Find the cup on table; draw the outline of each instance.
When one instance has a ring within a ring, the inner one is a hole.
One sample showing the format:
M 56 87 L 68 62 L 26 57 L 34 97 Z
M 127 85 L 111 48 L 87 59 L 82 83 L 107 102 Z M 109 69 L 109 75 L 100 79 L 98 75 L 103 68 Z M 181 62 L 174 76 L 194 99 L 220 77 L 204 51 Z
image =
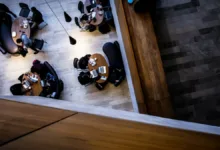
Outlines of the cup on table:
M 95 59 L 91 58 L 89 60 L 89 64 L 92 64 L 90 65 L 95 66 L 96 64 L 96 63 Z
M 26 28 L 24 29 L 28 28 L 28 20 L 23 20 L 23 28 Z

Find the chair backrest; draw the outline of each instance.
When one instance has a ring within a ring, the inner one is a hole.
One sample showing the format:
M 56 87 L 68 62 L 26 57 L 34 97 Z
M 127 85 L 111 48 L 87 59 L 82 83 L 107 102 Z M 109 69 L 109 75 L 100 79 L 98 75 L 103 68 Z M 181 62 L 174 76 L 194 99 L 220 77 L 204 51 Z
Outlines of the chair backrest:
M 0 38 L 2 46 L 3 49 L 4 47 L 4 51 L 5 49 L 8 53 L 13 54 L 18 54 L 19 52 L 19 48 L 14 42 L 11 35 L 11 22 L 7 23 L 8 22 L 2 22 L 0 25 Z M 10 17 L 10 15 L 7 14 L 5 15 Z
M 79 23 L 79 20 L 76 16 L 74 19 L 75 21 L 75 23 L 80 29 L 81 27 Z
M 44 44 L 44 40 L 42 40 L 34 39 L 33 41 L 33 45 L 34 46 L 30 47 L 38 50 L 42 50 Z
M 19 3 L 19 6 L 22 8 L 29 8 L 29 6 L 25 3 Z
M 48 25 L 44 20 L 43 22 L 42 22 L 38 25 L 38 29 L 41 30 Z
M 29 16 L 30 10 L 28 7 L 24 7 L 26 8 L 22 8 L 19 14 L 19 16 L 21 16 L 27 18 Z
M 88 12 L 89 14 L 92 8 L 92 5 L 87 6 L 86 8 Z
M 109 61 L 110 66 L 114 68 L 118 68 L 119 69 L 124 68 L 123 62 L 121 54 L 120 49 L 116 43 L 114 44 L 109 42 L 105 44 L 104 43 L 103 50 L 103 51 L 107 57 Z
M 93 32 L 97 29 L 96 26 L 92 25 L 89 25 L 89 30 L 88 28 L 89 32 Z
M 73 63 L 74 68 L 79 69 L 78 62 L 78 58 L 74 58 Z
M 22 84 L 15 84 L 11 86 L 10 89 L 11 93 L 14 95 L 23 95 L 22 88 Z
M 110 4 L 109 0 L 99 0 L 102 4 L 103 7 L 110 6 Z
M 83 15 L 84 11 L 84 5 L 82 1 L 81 0 L 78 4 L 78 9 Z
M 0 4 L 0 11 L 7 12 L 9 11 L 9 9 L 5 4 L 1 3 Z

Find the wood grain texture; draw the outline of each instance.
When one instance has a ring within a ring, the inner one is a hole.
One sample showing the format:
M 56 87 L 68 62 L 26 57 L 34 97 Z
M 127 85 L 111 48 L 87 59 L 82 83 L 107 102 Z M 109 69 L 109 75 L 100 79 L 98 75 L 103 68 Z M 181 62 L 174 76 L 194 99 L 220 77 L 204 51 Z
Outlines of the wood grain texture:
M 138 108 L 140 113 L 147 113 L 146 103 L 145 102 L 143 92 L 141 85 L 140 77 L 139 76 L 136 62 L 134 52 L 132 45 L 133 44 L 131 41 L 130 34 L 129 32 L 124 10 L 123 5 L 121 0 L 114 0 L 119 22 L 124 45 L 125 47 L 126 54 L 130 71 L 135 92 L 136 100 L 137 100 Z
M 165 74 L 163 69 L 163 65 L 161 59 L 160 53 L 157 42 L 150 14 L 148 13 L 143 13 L 139 14 L 134 12 L 133 8 L 127 2 L 127 0 L 122 0 L 127 22 L 129 28 L 129 32 L 133 46 L 133 49 L 137 64 L 139 74 L 141 81 L 142 88 L 147 105 L 148 113 L 152 115 L 167 117 L 173 117 L 173 112 L 169 97 L 169 94 L 166 81 Z
M 52 123 L 56 121 L 71 115 L 76 114 L 76 112 L 74 112 L 63 110 L 55 109 L 27 104 L 20 103 L 7 101 L 5 100 L 0 100 L 0 145 L 1 145 L 5 143 L 18 137 L 38 129 L 42 127 Z
M 56 150 L 74 149 L 87 150 L 101 150 L 105 149 L 114 150 L 123 150 L 127 149 L 132 150 L 148 150 L 184 150 L 188 149 L 197 150 L 216 150 L 220 149 L 220 136 L 211 135 L 193 132 L 162 127 L 128 121 L 121 120 L 85 114 L 80 113 L 33 133 L 26 136 L 1 147 L 0 146 L 0 150 L 10 150 L 14 149 L 18 150 L 29 149 L 36 150 L 40 149 L 45 150 L 51 149 Z

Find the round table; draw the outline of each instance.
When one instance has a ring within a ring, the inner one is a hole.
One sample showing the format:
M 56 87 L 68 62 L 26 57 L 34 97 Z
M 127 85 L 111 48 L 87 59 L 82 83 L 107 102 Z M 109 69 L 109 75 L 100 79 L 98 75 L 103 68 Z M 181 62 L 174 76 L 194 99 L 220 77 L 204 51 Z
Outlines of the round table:
M 24 18 L 25 17 L 19 17 L 17 18 L 13 21 L 13 22 L 11 30 L 11 32 L 16 32 L 16 36 L 14 37 L 12 37 L 15 44 L 19 45 L 20 46 L 23 44 L 21 43 L 17 43 L 17 39 L 20 39 L 22 34 L 22 33 L 26 34 L 29 39 L 30 37 L 31 30 L 30 27 L 29 23 L 26 29 L 19 25 L 23 24 L 23 21 L 28 19 Z
M 88 67 L 90 71 L 94 70 L 98 70 L 99 67 L 104 66 L 106 67 L 106 73 L 104 74 L 100 74 L 98 75 L 103 76 L 107 78 L 108 80 L 109 75 L 109 69 L 107 61 L 105 60 L 104 56 L 103 56 L 100 54 L 94 54 L 89 58 L 98 59 L 96 60 L 96 64 L 97 65 L 93 66 L 92 65 L 88 63 Z M 100 79 L 95 82 L 99 83 L 103 83 L 107 81 L 107 80 L 104 80 Z
M 100 16 L 99 11 L 97 7 L 92 8 L 94 9 L 94 12 L 96 12 L 96 18 L 95 16 L 96 20 L 97 21 L 91 21 L 90 24 L 93 25 L 97 26 L 101 24 L 103 22 L 104 18 L 104 11 L 103 9 L 103 14 L 101 15 Z M 90 0 L 85 0 L 84 5 L 84 11 L 86 14 L 91 13 L 87 11 L 86 7 L 90 5 L 91 5 L 91 4 Z
M 93 21 L 93 20 L 89 23 L 95 26 L 97 26 L 101 24 L 103 22 L 104 18 L 104 11 L 103 9 L 103 14 L 101 15 L 99 14 L 99 10 L 97 8 L 97 7 L 94 8 L 94 12 L 96 12 L 96 18 L 95 16 L 96 20 L 97 21 Z
M 26 73 L 23 75 L 22 83 L 22 85 L 25 80 L 26 80 L 30 82 L 31 84 L 31 90 L 29 90 L 24 94 L 27 96 L 39 96 L 43 89 L 41 85 L 41 81 L 40 76 L 36 73 L 33 74 L 37 75 L 38 81 L 34 83 L 32 83 L 27 75 L 24 75 L 27 74 L 30 76 L 34 73 Z

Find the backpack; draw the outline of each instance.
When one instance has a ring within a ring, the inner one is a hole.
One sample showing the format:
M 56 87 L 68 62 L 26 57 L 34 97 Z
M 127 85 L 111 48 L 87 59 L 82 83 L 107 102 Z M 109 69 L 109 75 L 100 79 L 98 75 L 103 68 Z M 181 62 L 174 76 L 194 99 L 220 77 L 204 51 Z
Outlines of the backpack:
M 90 72 L 80 72 L 79 77 L 78 75 L 78 80 L 81 85 L 85 85 L 91 83 L 93 81 L 90 77 Z

